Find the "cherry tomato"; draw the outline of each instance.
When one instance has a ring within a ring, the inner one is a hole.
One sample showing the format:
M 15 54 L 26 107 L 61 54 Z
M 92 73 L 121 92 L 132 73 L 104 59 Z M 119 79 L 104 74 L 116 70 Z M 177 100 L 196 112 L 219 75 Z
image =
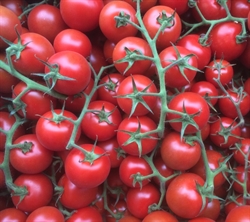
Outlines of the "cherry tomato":
M 177 218 L 170 213 L 165 211 L 159 210 L 158 211 L 154 211 L 150 213 L 145 217 L 144 218 L 142 221 L 143 222 L 156 222 L 160 220 L 160 221 L 165 222 L 178 222 Z
M 27 217 L 27 215 L 22 211 L 18 209 L 14 208 L 7 208 L 0 211 L 0 221 L 4 222 L 17 221 L 23 222 L 26 221 Z
M 243 221 L 241 222 L 245 221 L 249 221 L 249 216 L 250 206 L 241 206 L 234 208 L 227 216 L 225 222 L 229 222 L 240 221 L 238 222 Z

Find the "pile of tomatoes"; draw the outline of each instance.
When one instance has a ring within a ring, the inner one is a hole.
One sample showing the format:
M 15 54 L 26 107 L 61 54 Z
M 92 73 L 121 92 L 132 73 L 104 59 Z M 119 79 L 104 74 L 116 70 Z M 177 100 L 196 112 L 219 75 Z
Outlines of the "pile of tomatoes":
M 0 0 L 0 195 L 0 221 L 33 221 L 61 221 L 154 222 L 158 221 L 175 222 L 250 221 L 250 21 L 250 3 L 246 0 L 143 0 L 66 0 L 56 1 Z

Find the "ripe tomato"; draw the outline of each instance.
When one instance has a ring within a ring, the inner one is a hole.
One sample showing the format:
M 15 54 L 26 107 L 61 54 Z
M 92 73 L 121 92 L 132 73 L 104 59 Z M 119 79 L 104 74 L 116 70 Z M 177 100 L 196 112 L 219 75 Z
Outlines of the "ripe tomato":
M 194 166 L 198 161 L 200 159 L 201 153 L 201 148 L 199 144 L 195 141 L 190 140 L 187 136 L 182 139 L 180 133 L 175 132 L 171 132 L 165 136 L 162 142 L 160 150 L 162 158 L 166 165 L 170 168 L 174 170 L 187 170 Z
M 52 158 L 53 152 L 47 149 L 41 145 L 37 138 L 35 134 L 26 134 L 22 136 L 21 136 L 15 140 L 13 144 L 26 144 L 27 146 L 23 149 L 19 147 L 10 150 L 10 158 L 9 160 L 12 166 L 17 170 L 22 173 L 27 174 L 33 174 L 40 173 L 46 169 L 52 162 Z M 30 143 L 30 146 L 27 144 Z
M 235 208 L 231 211 L 230 212 L 227 216 L 225 222 L 230 222 L 239 221 L 237 222 L 249 221 L 250 218 L 249 217 L 250 206 L 248 205 L 249 206 L 245 205 L 247 206 L 240 206 Z
M 250 138 L 247 138 L 240 140 L 239 143 L 235 144 L 236 147 L 233 150 L 233 157 L 236 161 L 238 164 L 243 165 L 244 165 L 246 160 L 245 159 L 249 150 L 250 146 Z M 248 159 L 250 162 L 250 155 L 248 155 Z
M 19 222 L 24 221 L 22 222 L 26 221 L 27 217 L 27 215 L 22 211 L 18 209 L 14 208 L 7 208 L 0 211 L 0 221 L 4 222 L 17 221 L 21 221 Z
M 96 0 L 86 1 L 76 0 L 72 2 L 71 0 L 61 0 L 60 3 L 60 10 L 62 17 L 64 21 L 71 29 L 75 29 L 85 33 L 93 30 L 98 27 L 98 22 L 101 9 L 102 11 L 103 5 L 103 1 L 101 0 Z
M 156 96 L 144 95 L 142 94 L 147 93 L 145 94 L 152 93 L 157 93 L 157 89 L 155 84 L 152 81 L 152 80 L 145 76 L 141 75 L 132 75 L 127 77 L 122 81 L 118 87 L 117 92 L 117 102 L 122 111 L 129 115 L 137 116 L 141 116 L 146 114 L 150 112 L 156 104 L 157 98 Z
M 171 68 L 167 69 L 165 73 L 164 72 L 165 78 L 165 82 L 166 86 L 173 88 L 177 88 L 186 86 L 187 85 L 194 79 L 196 75 L 198 64 L 196 56 L 192 55 L 191 51 L 181 46 L 170 46 L 161 51 L 159 55 L 161 62 L 163 68 L 164 68 L 170 65 L 174 62 L 179 58 L 186 58 L 185 61 L 171 67 Z
M 155 122 L 148 117 L 146 116 L 138 116 L 136 117 L 124 118 L 120 124 L 117 131 L 117 140 L 119 145 L 126 153 L 131 155 L 138 156 L 144 155 L 149 153 L 156 147 L 157 143 L 158 137 L 157 133 L 150 133 L 149 135 L 145 136 L 139 135 L 142 133 L 146 133 L 156 129 L 157 126 L 156 126 Z
M 31 212 L 35 210 L 40 207 L 45 206 L 51 201 L 53 194 L 53 186 L 49 178 L 43 174 L 21 174 L 14 182 L 15 186 L 26 188 L 28 192 L 23 198 L 23 196 L 19 196 L 12 191 L 12 200 L 16 208 L 21 210 L 25 212 Z
M 159 0 L 159 4 L 162 5 L 168 6 L 169 7 L 173 9 L 177 12 L 178 15 L 182 15 L 183 14 L 187 11 L 188 11 L 189 7 L 188 6 L 188 0 L 177 1 L 169 0 Z
M 141 219 L 145 218 L 148 214 L 150 209 L 148 208 L 153 204 L 158 204 L 158 203 L 160 199 L 160 193 L 159 189 L 154 186 L 154 185 L 150 183 L 140 188 L 130 188 L 127 193 L 126 197 L 127 203 L 127 208 L 130 213 L 136 217 L 140 219 Z
M 250 3 L 248 1 L 242 0 L 232 0 L 231 5 L 231 7 L 230 12 L 232 16 L 243 18 L 247 18 L 248 14 L 250 11 Z
M 245 49 L 241 55 L 240 55 L 239 59 L 242 64 L 249 69 L 250 69 L 250 63 L 248 62 L 250 59 L 250 40 L 248 40 L 247 43 L 247 45 Z M 249 31 L 250 31 L 250 11 L 249 14 L 249 20 L 248 18 L 249 23 L 248 21 L 249 27 Z
M 82 92 L 88 85 L 90 81 L 91 77 L 91 70 L 89 65 L 86 59 L 80 54 L 76 52 L 72 51 L 62 51 L 56 53 L 49 58 L 48 62 L 53 68 L 46 66 L 44 70 L 46 74 L 52 73 L 52 77 L 48 76 L 48 80 L 51 87 L 58 92 L 67 95 L 73 95 Z M 57 79 L 57 69 L 60 75 Z M 56 64 L 55 69 L 53 66 Z
M 69 180 L 78 187 L 87 189 L 88 188 L 92 188 L 98 186 L 106 180 L 111 169 L 111 165 L 109 157 L 105 155 L 105 151 L 101 148 L 93 144 L 85 144 L 80 145 L 85 151 L 92 153 L 86 154 L 81 150 L 73 148 L 68 155 L 65 162 L 65 172 Z
M 151 0 L 149 1 L 141 1 L 140 4 L 140 10 L 141 14 L 143 14 L 148 10 L 155 5 L 156 5 L 157 1 L 158 0 Z M 131 5 L 135 10 L 137 9 L 137 5 L 135 1 L 131 0 L 123 0 L 125 1 Z
M 138 30 L 134 26 L 130 24 L 125 21 L 120 20 L 116 17 L 120 16 L 120 17 L 129 19 L 132 23 L 138 24 L 138 22 L 136 16 L 135 17 L 136 12 L 134 8 L 129 4 L 127 2 L 121 1 L 111 1 L 102 8 L 99 19 L 99 26 L 102 32 L 105 36 L 108 39 L 116 43 L 126 37 L 133 36 L 137 34 Z
M 52 43 L 53 43 L 54 39 L 59 32 L 67 28 L 67 26 L 62 18 L 60 11 L 60 9 L 52 5 L 47 4 L 43 4 L 42 5 L 38 5 L 38 6 L 33 8 L 29 13 L 27 21 L 28 25 L 28 28 L 30 32 L 34 32 L 39 34 L 45 37 Z
M 191 173 L 184 173 L 174 178 L 172 182 L 170 183 L 166 192 L 166 200 L 170 210 L 178 216 L 189 219 L 198 216 L 202 207 L 202 199 L 201 195 L 198 191 L 197 188 L 197 184 L 202 186 L 204 184 L 204 180 L 199 176 L 195 174 Z
M 245 169 L 244 165 L 238 165 L 238 166 L 234 168 L 233 176 L 235 180 L 236 181 L 233 181 L 232 187 L 236 193 L 242 194 L 246 191 L 244 191 L 245 188 L 247 192 L 250 192 L 250 171 L 246 170 Z
M 97 100 L 92 102 L 91 102 L 88 107 L 88 111 L 84 116 L 81 122 L 81 128 L 83 133 L 88 137 L 93 140 L 104 141 L 110 139 L 116 135 L 116 131 L 118 128 L 122 120 L 122 117 L 120 112 L 115 105 L 109 102 L 102 100 Z
M 115 45 L 112 56 L 114 63 L 116 69 L 122 74 L 126 76 L 128 76 L 134 74 L 142 74 L 146 72 L 150 67 L 152 62 L 149 60 L 143 58 L 138 60 L 134 60 L 134 56 L 138 55 L 139 56 L 143 56 L 152 57 L 152 54 L 151 49 L 149 45 L 144 39 L 137 37 L 126 37 L 121 40 Z
M 205 127 L 209 119 L 210 113 L 209 107 L 205 99 L 198 94 L 191 92 L 184 92 L 177 95 L 170 101 L 168 105 L 169 109 L 173 110 L 174 111 L 183 112 L 184 116 L 182 117 L 178 114 L 170 112 L 167 113 L 167 119 L 170 123 L 171 127 L 178 132 L 189 134 L 195 133 Z M 180 120 L 178 122 L 174 121 L 171 120 L 175 120 L 178 119 Z
M 50 150 L 57 151 L 61 151 L 65 150 L 67 146 L 73 131 L 74 125 L 69 119 L 73 121 L 77 119 L 77 117 L 72 113 L 66 110 L 57 109 L 55 110 L 46 112 L 46 113 L 39 118 L 36 125 L 36 129 L 35 129 L 37 137 L 40 143 L 48 149 Z M 79 127 L 78 129 L 75 138 L 75 142 L 77 142 L 80 137 L 81 131 Z
M 162 210 L 156 210 L 158 211 L 154 211 L 150 213 L 145 217 L 144 218 L 142 221 L 143 222 L 156 222 L 160 221 L 165 222 L 178 222 L 177 218 L 170 213 Z
M 171 45 L 171 43 L 175 43 L 179 37 L 181 33 L 181 29 L 182 27 L 180 18 L 178 14 L 171 8 L 167 6 L 161 5 L 157 5 L 152 7 L 144 14 L 143 18 L 143 22 L 148 33 L 151 39 L 152 38 L 153 39 L 162 25 L 163 23 L 163 27 L 157 39 L 156 44 L 157 47 L 160 51 L 167 47 Z

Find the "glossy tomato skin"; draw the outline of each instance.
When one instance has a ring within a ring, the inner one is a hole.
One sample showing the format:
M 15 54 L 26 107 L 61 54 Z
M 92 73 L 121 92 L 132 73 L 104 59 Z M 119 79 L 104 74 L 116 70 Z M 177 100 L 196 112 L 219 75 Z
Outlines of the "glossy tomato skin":
M 36 58 L 38 58 L 41 60 L 46 62 L 55 52 L 53 47 L 51 43 L 43 36 L 39 34 L 31 32 L 27 32 L 29 33 L 25 33 L 20 36 L 21 42 L 22 46 L 23 45 L 27 44 L 25 48 L 21 53 L 20 58 L 16 58 L 16 56 L 15 55 L 11 57 L 14 68 L 21 73 L 26 76 L 31 77 L 31 74 L 36 73 L 44 73 L 44 69 L 45 65 L 40 61 Z M 18 41 L 18 39 L 15 39 L 14 43 L 16 44 Z
M 182 67 L 183 68 L 184 77 L 180 70 L 180 66 L 178 64 L 170 68 L 164 73 L 165 77 L 165 85 L 171 88 L 178 88 L 183 87 L 187 85 L 195 78 L 196 74 L 197 71 Z M 198 65 L 197 59 L 196 56 L 192 55 L 192 52 L 185 48 L 181 46 L 170 46 L 161 51 L 159 55 L 163 69 L 164 68 L 168 66 L 178 59 L 178 57 L 176 51 L 178 51 L 179 52 L 181 57 L 184 58 L 182 57 L 190 56 L 188 60 L 188 64 L 193 67 L 197 69 Z
M 157 0 L 150 0 L 152 1 L 148 1 L 140 2 L 140 12 L 143 14 L 152 7 L 157 4 Z M 135 3 L 133 0 L 132 0 L 123 0 L 125 1 L 131 5 L 136 11 L 137 7 L 136 1 Z
M 169 207 L 176 215 L 181 217 L 184 218 L 190 218 L 190 219 L 195 217 L 199 214 L 202 207 L 202 199 L 201 195 L 197 190 L 196 186 L 198 184 L 202 186 L 204 184 L 204 180 L 199 176 L 195 174 L 191 173 L 184 173 L 174 178 L 174 180 L 170 183 L 166 192 L 166 200 Z
M 58 120 L 54 121 L 52 120 L 53 116 L 53 112 L 58 115 L 62 113 L 64 117 L 69 118 L 73 120 L 76 120 L 77 118 L 74 114 L 66 110 L 62 111 L 61 109 L 55 109 L 54 112 L 50 111 L 46 112 L 43 116 L 41 116 L 36 125 L 36 133 L 37 137 L 41 144 L 47 148 L 47 149 L 55 151 L 63 151 L 65 150 L 68 143 L 74 127 L 73 123 L 68 120 L 65 119 L 58 122 L 57 123 Z M 80 138 L 80 134 L 81 134 L 80 128 L 79 128 L 76 133 L 75 142 Z
M 20 196 L 14 195 L 12 195 L 12 200 L 17 209 L 19 209 L 25 212 L 31 212 L 35 210 L 40 207 L 45 206 L 51 201 L 53 194 L 53 186 L 49 178 L 43 174 L 38 173 L 40 174 L 21 174 L 13 183 L 17 186 L 25 187 L 28 191 L 28 195 L 26 195 L 20 202 Z
M 62 51 L 56 53 L 52 56 L 49 58 L 48 63 L 51 64 L 55 64 L 59 67 L 58 71 L 61 76 L 66 78 L 70 78 L 70 80 L 61 79 L 57 79 L 53 88 L 55 90 L 60 93 L 67 95 L 73 95 L 82 92 L 88 85 L 90 81 L 91 77 L 91 72 L 90 67 L 86 59 L 80 54 L 76 52 L 72 51 Z M 45 70 L 45 74 L 50 72 L 50 70 L 48 66 L 46 66 L 44 72 Z M 52 87 L 53 83 L 50 78 L 50 83 Z
M 174 9 L 171 8 L 167 6 L 161 5 L 156 5 L 151 8 L 144 14 L 143 18 L 143 22 L 148 32 L 149 36 L 153 39 L 161 26 L 160 22 L 158 22 L 158 17 L 159 15 L 161 20 L 162 16 L 162 12 L 164 11 L 167 17 L 173 16 L 173 14 L 174 14 L 174 19 L 170 22 L 169 23 L 166 28 L 162 31 L 157 39 L 156 44 L 157 47 L 160 51 L 169 46 L 171 46 L 171 43 L 175 43 L 179 37 L 181 32 L 182 24 L 181 26 L 181 21 L 179 16 L 176 12 L 175 15 L 174 13 Z
M 142 116 L 150 112 L 156 104 L 157 100 L 157 96 L 146 96 L 148 95 L 143 96 L 143 94 L 139 96 L 139 101 L 135 96 L 139 93 L 137 92 L 153 93 L 157 93 L 157 89 L 155 84 L 153 83 L 151 79 L 143 75 L 139 75 L 134 74 L 125 78 L 120 84 L 118 87 L 117 92 L 117 102 L 122 111 L 129 115 L 136 116 Z M 133 107 L 133 102 L 133 98 L 137 104 L 134 110 Z M 146 104 L 146 106 L 141 102 L 142 99 Z M 130 93 L 132 98 L 127 97 Z M 134 86 L 134 84 L 136 86 L 136 90 Z M 146 107 L 147 105 L 149 109 Z
M 90 111 L 85 114 L 82 120 L 81 125 L 82 132 L 88 137 L 93 140 L 104 141 L 110 139 L 116 135 L 116 131 L 118 128 L 122 120 L 122 117 L 120 112 L 115 105 L 109 102 L 102 100 L 97 100 L 92 102 L 91 102 L 88 107 Z
M 145 217 L 144 218 L 142 221 L 143 222 L 155 222 L 159 221 L 166 222 L 178 222 L 177 218 L 170 213 L 162 210 L 157 210 L 159 211 L 154 211 L 150 213 Z
M 227 216 L 225 222 L 230 222 L 239 221 L 237 222 L 249 221 L 250 218 L 249 217 L 250 206 L 249 205 L 247 206 L 240 206 L 235 208 L 231 211 L 230 212 Z
M 171 0 L 159 0 L 159 4 L 162 5 L 168 6 L 169 7 L 175 10 L 179 14 L 177 15 L 181 15 L 188 11 L 189 7 L 188 6 L 188 0 L 177 1 Z
M 130 141 L 128 140 L 134 137 L 131 134 L 145 133 L 156 129 L 157 126 L 156 126 L 155 122 L 148 117 L 146 116 L 140 116 L 136 117 L 124 118 L 120 124 L 118 128 L 117 135 L 117 140 L 119 145 L 126 153 L 131 155 L 138 156 L 144 155 L 149 153 L 156 147 L 157 143 L 158 136 L 157 133 L 151 133 L 150 135 L 143 137 L 140 138 L 135 141 Z
M 127 208 L 131 214 L 140 219 L 142 219 L 148 214 L 149 206 L 155 203 L 156 204 L 159 202 L 160 198 L 160 191 L 153 184 L 149 183 L 141 188 L 130 188 L 127 193 L 126 197 L 127 203 Z
M 244 189 L 242 185 L 243 184 L 245 184 L 245 187 L 248 193 L 250 190 L 250 172 L 245 170 L 245 169 L 244 165 L 238 165 L 238 166 L 234 168 L 234 178 L 237 180 L 233 182 L 232 187 L 236 193 L 242 194 L 244 193 Z
M 245 156 L 247 156 L 247 153 L 249 149 L 250 145 L 250 138 L 245 138 L 241 140 L 240 139 L 239 143 L 235 144 L 236 148 L 236 149 L 233 150 L 233 157 L 236 161 L 238 164 L 243 165 L 245 164 Z M 250 161 L 250 156 L 248 156 L 248 160 Z
M 201 130 L 207 123 L 209 119 L 210 113 L 209 107 L 205 99 L 198 94 L 191 92 L 183 92 L 185 93 L 181 93 L 176 96 L 170 101 L 168 105 L 169 109 L 171 109 L 177 111 L 184 112 L 184 108 L 185 106 L 186 113 L 190 115 L 199 113 L 200 114 L 194 116 L 193 119 L 198 128 L 194 126 L 189 124 L 186 128 L 185 131 L 186 134 L 195 133 L 199 130 Z M 182 126 L 182 121 L 178 122 L 171 122 L 171 120 L 179 118 L 181 116 L 176 114 L 168 112 L 170 113 L 167 113 L 167 118 L 170 122 L 170 124 L 174 130 L 178 131 L 176 132 L 181 132 Z
M 246 41 L 240 42 L 242 43 L 237 43 L 237 41 L 236 36 L 240 34 L 242 30 L 241 24 L 233 22 L 226 22 L 218 24 L 213 28 L 210 34 L 211 48 L 213 54 L 215 54 L 215 58 L 218 59 L 222 59 L 222 58 L 230 62 L 231 61 L 239 57 L 243 52 L 246 47 L 247 43 Z
M 174 170 L 187 170 L 194 166 L 198 161 L 200 159 L 201 153 L 201 148 L 199 144 L 195 141 L 188 142 L 188 138 L 185 138 L 181 139 L 181 137 L 180 133 L 176 132 L 171 132 L 165 136 L 162 142 L 160 151 L 163 160 L 168 167 Z
M 92 163 L 88 161 L 84 160 L 85 154 L 80 150 L 73 148 L 68 155 L 65 162 L 65 172 L 69 180 L 78 187 L 87 189 L 88 188 L 92 188 L 98 186 L 106 180 L 111 169 L 111 165 L 109 157 L 105 155 L 105 151 L 101 148 L 92 144 L 84 144 L 80 145 L 83 149 L 89 152 L 94 152 L 94 154 L 101 155 Z
M 64 216 L 58 208 L 51 206 L 44 206 L 35 210 L 28 215 L 26 222 L 31 222 L 46 221 L 55 222 L 60 221 L 64 221 Z
M 135 53 L 139 55 L 147 56 L 148 57 L 152 57 L 152 54 L 151 49 L 149 45 L 144 39 L 137 37 L 126 37 L 121 40 L 115 45 L 112 56 L 114 63 L 116 69 L 122 74 L 126 76 L 128 76 L 134 74 L 142 74 L 146 72 L 150 67 L 152 62 L 149 60 L 144 59 L 142 60 L 136 60 L 131 67 L 127 70 L 128 64 L 129 66 L 128 62 L 120 62 L 120 60 L 124 59 L 127 55 L 128 57 L 130 52 Z M 131 51 L 128 53 L 125 51 L 127 50 Z
M 61 16 L 59 8 L 55 7 L 55 6 L 47 4 L 41 4 L 43 5 L 39 5 L 31 10 L 28 16 L 27 22 L 28 24 L 28 28 L 30 32 L 34 32 L 39 34 L 45 37 L 52 43 L 53 43 L 55 36 L 61 31 L 67 28 L 67 26 Z
M 11 221 L 22 222 L 26 221 L 27 217 L 27 215 L 22 211 L 18 209 L 14 208 L 7 208 L 0 211 L 0 221 L 3 222 L 9 222 Z
M 18 144 L 31 143 L 31 148 L 27 151 L 28 150 L 23 151 L 23 150 L 19 148 L 15 148 L 11 149 L 10 154 L 10 162 L 13 167 L 20 172 L 26 174 L 33 174 L 40 173 L 46 169 L 52 162 L 53 152 L 47 149 L 41 145 L 37 138 L 35 134 L 26 134 L 22 136 L 21 136 L 15 140 L 13 144 Z
M 250 11 L 250 3 L 248 1 L 240 0 L 232 0 L 231 5 L 231 7 L 230 11 L 232 15 L 236 17 L 247 18 L 248 14 Z
M 61 1 L 60 2 L 60 10 L 62 17 L 64 21 L 70 28 L 78 30 L 85 33 L 94 30 L 98 25 L 98 21 L 101 9 L 103 8 L 103 0 L 85 1 L 77 0 L 72 2 L 71 0 L 63 0 Z
M 127 2 L 121 1 L 112 1 L 105 5 L 101 11 L 99 19 L 99 25 L 102 32 L 105 36 L 108 39 L 116 43 L 126 37 L 133 36 L 137 34 L 138 30 L 132 25 L 131 24 L 121 25 L 118 24 L 116 19 L 113 19 L 121 13 L 122 13 L 126 16 L 129 17 L 129 20 L 137 24 L 138 24 L 138 22 L 136 16 L 135 17 L 136 12 L 134 8 L 129 4 Z

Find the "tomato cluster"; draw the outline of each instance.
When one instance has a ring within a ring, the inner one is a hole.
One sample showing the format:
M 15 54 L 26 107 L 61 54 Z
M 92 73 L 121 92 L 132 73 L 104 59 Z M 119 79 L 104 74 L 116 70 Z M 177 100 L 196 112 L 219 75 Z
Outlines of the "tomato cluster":
M 44 1 L 12 0 L 0 0 L 0 190 L 0 221 L 42 221 L 145 222 L 163 221 L 170 222 L 250 221 L 250 38 L 250 3 L 246 0 L 183 0 L 179 1 L 165 0 L 76 0 Z

